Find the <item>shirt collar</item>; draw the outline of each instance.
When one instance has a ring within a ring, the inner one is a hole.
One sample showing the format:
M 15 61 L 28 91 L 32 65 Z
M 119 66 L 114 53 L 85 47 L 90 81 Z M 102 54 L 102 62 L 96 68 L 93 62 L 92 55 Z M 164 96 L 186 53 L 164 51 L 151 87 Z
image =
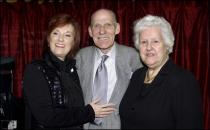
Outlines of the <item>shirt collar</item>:
M 108 58 L 114 59 L 116 51 L 116 47 L 115 42 L 111 49 L 106 55 L 110 57 Z M 104 54 L 105 53 L 102 53 L 100 49 L 96 47 L 96 59 L 100 59 Z

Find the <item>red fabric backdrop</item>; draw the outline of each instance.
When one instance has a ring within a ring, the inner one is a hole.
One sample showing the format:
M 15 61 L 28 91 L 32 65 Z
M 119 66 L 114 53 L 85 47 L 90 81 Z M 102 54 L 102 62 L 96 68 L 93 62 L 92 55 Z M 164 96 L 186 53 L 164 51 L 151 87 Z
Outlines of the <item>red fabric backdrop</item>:
M 1 56 L 10 56 L 15 58 L 14 81 L 13 91 L 15 96 L 22 97 L 22 81 L 25 65 L 33 59 L 40 57 L 45 39 L 45 32 L 49 18 L 56 13 L 67 13 L 79 21 L 81 25 L 81 48 L 91 44 L 91 39 L 88 34 L 88 29 L 87 31 L 90 16 L 94 10 L 102 7 L 111 9 L 116 12 L 121 27 L 121 31 L 117 39 L 120 44 L 124 44 L 129 46 L 133 46 L 132 35 L 132 31 L 133 21 L 147 14 L 153 14 L 163 16 L 171 23 L 175 36 L 175 42 L 174 51 L 171 56 L 175 63 L 190 71 L 195 75 L 197 80 L 199 81 L 202 94 L 203 104 L 203 108 L 205 119 L 205 128 L 210 130 L 210 110 L 209 87 L 209 53 L 210 49 L 209 44 L 209 4 L 208 0 L 169 0 L 165 1 L 161 0 L 69 0 L 69 2 L 53 2 L 55 3 L 45 2 L 39 5 L 36 1 L 30 2 L 19 2 L 11 4 L 0 1 L 0 52 Z

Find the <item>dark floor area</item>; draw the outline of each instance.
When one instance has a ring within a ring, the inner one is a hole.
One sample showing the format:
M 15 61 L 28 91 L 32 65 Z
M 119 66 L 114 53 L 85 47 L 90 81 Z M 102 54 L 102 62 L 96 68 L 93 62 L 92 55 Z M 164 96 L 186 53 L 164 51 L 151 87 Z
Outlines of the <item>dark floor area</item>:
M 11 95 L 10 94 L 9 99 L 6 99 L 4 95 L 3 97 L 1 94 L 0 101 L 1 99 L 0 108 L 0 129 L 8 129 L 9 125 L 10 124 L 15 125 L 16 129 L 23 130 L 24 128 L 24 102 L 22 98 L 17 98 Z

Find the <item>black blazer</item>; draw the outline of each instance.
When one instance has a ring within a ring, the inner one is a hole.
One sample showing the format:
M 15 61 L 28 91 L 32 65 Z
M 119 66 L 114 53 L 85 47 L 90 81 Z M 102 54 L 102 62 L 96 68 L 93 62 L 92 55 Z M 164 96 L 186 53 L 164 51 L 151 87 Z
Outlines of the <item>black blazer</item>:
M 202 108 L 201 97 L 199 88 L 198 83 L 192 74 L 188 72 L 177 66 L 169 59 L 164 66 L 163 66 L 158 74 L 151 84 L 144 84 L 144 80 L 147 69 L 146 67 L 139 69 L 134 73 L 132 77 L 128 88 L 122 100 L 120 105 L 120 109 L 121 125 L 122 129 L 130 129 L 134 128 L 139 129 L 183 129 L 187 128 L 194 129 L 203 128 Z
M 62 85 L 62 88 L 65 99 L 64 105 L 60 107 L 55 106 L 53 103 L 52 93 L 49 86 L 48 80 L 46 80 L 45 74 L 41 71 L 37 65 L 37 60 L 27 66 L 25 70 L 23 85 L 24 94 L 26 109 L 26 129 L 45 128 L 73 128 L 71 127 L 78 128 L 82 128 L 82 124 L 89 122 L 94 120 L 94 111 L 90 105 L 84 106 L 83 96 L 75 66 L 75 60 L 72 59 L 70 60 L 61 61 L 50 52 L 48 52 L 42 60 L 49 66 L 58 73 L 58 78 Z M 52 76 L 50 73 L 48 77 Z

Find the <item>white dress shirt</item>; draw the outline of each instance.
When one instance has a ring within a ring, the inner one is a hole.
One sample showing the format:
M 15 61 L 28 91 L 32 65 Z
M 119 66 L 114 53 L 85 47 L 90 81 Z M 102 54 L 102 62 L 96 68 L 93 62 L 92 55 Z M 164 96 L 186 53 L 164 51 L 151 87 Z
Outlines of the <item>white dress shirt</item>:
M 108 80 L 108 86 L 107 97 L 107 101 L 109 101 L 111 97 L 113 91 L 117 80 L 116 69 L 115 64 L 115 60 L 116 48 L 114 44 L 113 47 L 111 49 L 106 55 L 109 56 L 105 62 L 106 68 L 107 68 Z M 96 48 L 97 51 L 96 52 L 94 65 L 93 78 L 93 84 L 94 86 L 94 82 L 96 71 L 98 67 L 101 62 L 102 58 L 101 57 L 105 54 L 101 52 L 100 49 Z

